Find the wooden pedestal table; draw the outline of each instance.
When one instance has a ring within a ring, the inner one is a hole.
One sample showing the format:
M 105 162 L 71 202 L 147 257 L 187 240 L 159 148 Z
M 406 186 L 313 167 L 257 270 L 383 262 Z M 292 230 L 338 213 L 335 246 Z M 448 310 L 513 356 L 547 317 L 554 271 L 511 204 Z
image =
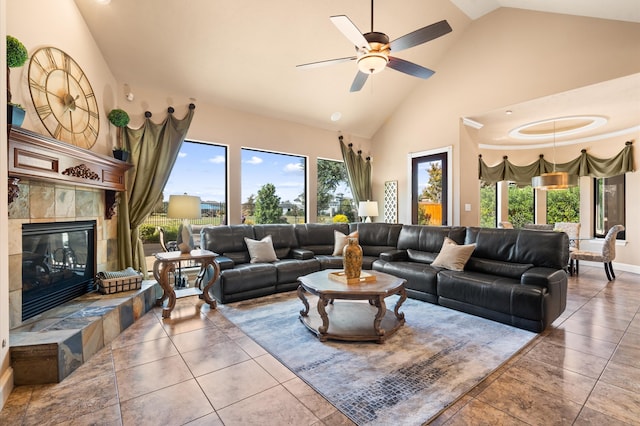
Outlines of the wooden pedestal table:
M 306 308 L 300 311 L 300 321 L 323 341 L 330 339 L 350 341 L 374 341 L 382 343 L 405 323 L 404 314 L 399 311 L 402 304 L 407 298 L 404 286 L 406 280 L 376 271 L 367 271 L 367 273 L 375 276 L 377 281 L 352 284 L 342 283 L 329 278 L 330 269 L 299 277 L 298 296 Z M 395 294 L 400 295 L 393 312 L 386 309 L 385 298 Z M 311 308 L 304 292 L 318 296 L 317 306 Z
M 210 264 L 213 268 L 214 272 L 208 283 L 202 289 L 202 293 L 201 297 L 214 310 L 217 306 L 216 300 L 211 297 L 210 293 L 210 289 L 218 278 L 220 271 L 219 266 L 215 260 L 218 254 L 207 250 L 193 250 L 189 253 L 183 253 L 176 251 L 156 253 L 153 269 L 154 278 L 158 281 L 163 291 L 162 296 L 156 300 L 156 306 L 162 306 L 164 301 L 168 299 L 168 301 L 162 312 L 162 318 L 169 318 L 176 302 L 176 294 L 174 289 L 169 280 L 169 272 L 175 273 L 176 264 L 180 262 L 188 261 L 192 260 L 200 264 L 201 268 L 196 282 L 202 284 L 202 280 Z

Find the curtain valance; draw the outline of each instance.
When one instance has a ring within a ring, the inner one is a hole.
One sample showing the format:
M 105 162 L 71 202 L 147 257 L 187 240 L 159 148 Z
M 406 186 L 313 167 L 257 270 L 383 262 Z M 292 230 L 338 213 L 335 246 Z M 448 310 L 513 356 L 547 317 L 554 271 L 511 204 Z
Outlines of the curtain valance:
M 587 153 L 586 149 L 581 150 L 581 155 L 573 160 L 565 163 L 556 163 L 555 167 L 556 171 L 564 171 L 578 176 L 609 177 L 634 171 L 633 150 L 632 141 L 627 141 L 624 148 L 614 157 L 604 159 L 598 158 Z M 509 181 L 521 185 L 531 184 L 531 179 L 543 173 L 548 173 L 554 170 L 553 163 L 546 161 L 541 154 L 539 160 L 528 165 L 520 166 L 514 164 L 509 161 L 507 156 L 503 156 L 503 161 L 495 166 L 488 166 L 479 154 L 479 179 L 489 183 L 495 183 L 501 181 Z

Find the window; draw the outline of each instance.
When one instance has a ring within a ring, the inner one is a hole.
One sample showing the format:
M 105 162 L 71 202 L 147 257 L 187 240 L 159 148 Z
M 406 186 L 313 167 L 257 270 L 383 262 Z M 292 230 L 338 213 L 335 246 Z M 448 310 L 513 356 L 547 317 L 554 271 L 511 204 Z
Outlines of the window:
M 280 223 L 306 223 L 306 157 L 243 148 L 241 152 L 242 166 L 241 176 L 242 182 L 242 221 L 249 224 Z
M 497 187 L 496 183 L 490 184 L 482 181 L 480 189 L 480 227 L 489 227 L 493 228 L 497 227 Z
M 625 226 L 625 174 L 616 176 L 604 178 L 595 178 L 595 210 L 594 233 L 595 237 L 603 238 L 611 227 L 618 224 Z M 625 232 L 623 231 L 618 233 L 617 239 L 625 240 Z
M 546 220 L 548 224 L 554 224 L 558 222 L 571 222 L 576 223 L 580 222 L 580 189 L 578 185 L 564 190 L 555 190 L 547 191 Z
M 447 225 L 448 221 L 448 152 L 441 152 L 432 154 L 414 157 L 411 159 L 412 183 L 412 223 L 423 225 Z
M 350 187 L 348 183 L 348 178 L 345 164 L 341 161 L 317 159 L 317 218 L 319 223 L 326 222 L 332 222 L 335 215 L 341 214 L 345 216 L 348 222 L 355 222 L 357 219 L 357 213 Z
M 527 224 L 534 223 L 534 197 L 535 197 L 533 188 L 529 185 L 523 187 L 519 187 L 513 183 L 509 183 L 508 194 L 508 221 L 512 223 L 515 228 L 520 228 Z
M 185 194 L 200 196 L 202 219 L 191 219 L 190 223 L 195 227 L 205 225 L 218 225 L 226 223 L 227 189 L 227 150 L 225 146 L 189 141 L 184 141 L 165 187 L 163 191 L 163 196 L 158 202 L 151 214 L 140 227 L 140 233 L 147 260 L 148 270 L 152 270 L 153 260 L 153 253 L 162 252 L 158 227 L 162 227 L 165 232 L 165 241 L 175 241 L 181 220 L 166 218 L 169 196 L 177 194 Z M 199 233 L 194 232 L 195 243 L 199 246 Z

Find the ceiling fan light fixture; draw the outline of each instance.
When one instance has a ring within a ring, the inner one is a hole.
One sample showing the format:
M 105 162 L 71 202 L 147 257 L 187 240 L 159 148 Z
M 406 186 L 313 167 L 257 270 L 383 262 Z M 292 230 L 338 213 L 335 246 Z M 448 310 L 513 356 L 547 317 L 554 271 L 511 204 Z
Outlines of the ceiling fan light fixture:
M 370 52 L 358 58 L 357 62 L 358 64 L 358 69 L 362 72 L 368 74 L 374 74 L 382 71 L 386 66 L 389 60 L 387 55 L 380 53 L 374 52 Z

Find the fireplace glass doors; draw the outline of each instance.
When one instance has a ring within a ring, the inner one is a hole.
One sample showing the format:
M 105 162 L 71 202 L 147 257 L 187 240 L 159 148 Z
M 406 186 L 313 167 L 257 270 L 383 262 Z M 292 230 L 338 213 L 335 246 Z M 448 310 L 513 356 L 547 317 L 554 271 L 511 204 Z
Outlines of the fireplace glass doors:
M 57 306 L 92 290 L 96 268 L 95 245 L 95 221 L 23 224 L 22 247 L 22 321 Z

